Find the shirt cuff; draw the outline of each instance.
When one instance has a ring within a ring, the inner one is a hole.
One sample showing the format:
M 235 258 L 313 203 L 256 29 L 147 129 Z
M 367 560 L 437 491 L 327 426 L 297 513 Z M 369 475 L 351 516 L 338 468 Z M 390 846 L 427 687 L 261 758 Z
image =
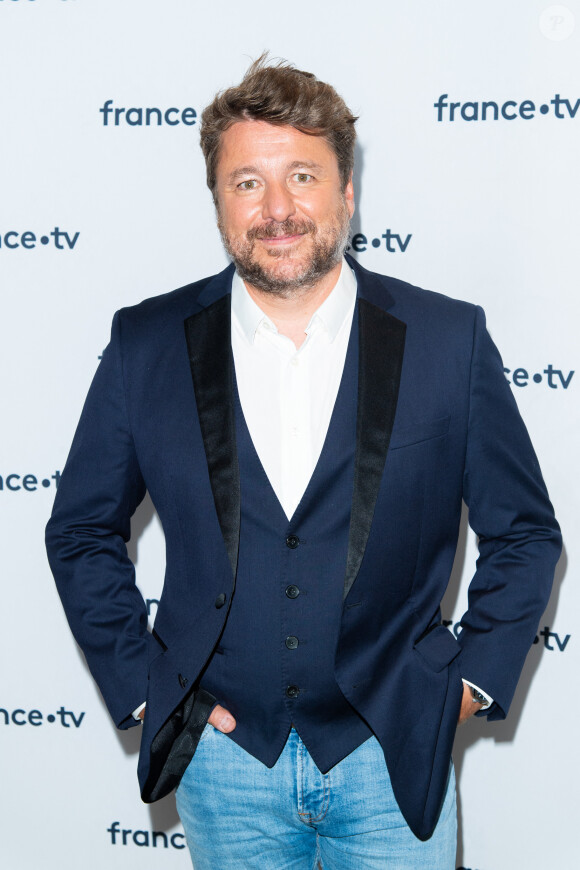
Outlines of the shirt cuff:
M 146 705 L 146 702 L 143 702 L 141 705 L 132 712 L 132 715 L 134 719 L 141 722 L 143 721 L 140 715 L 139 715 L 144 709 Z
M 481 693 L 488 702 L 488 704 L 485 709 L 489 706 L 494 703 L 493 698 L 490 696 L 478 686 L 472 682 L 464 678 L 463 677 L 463 682 L 477 691 Z

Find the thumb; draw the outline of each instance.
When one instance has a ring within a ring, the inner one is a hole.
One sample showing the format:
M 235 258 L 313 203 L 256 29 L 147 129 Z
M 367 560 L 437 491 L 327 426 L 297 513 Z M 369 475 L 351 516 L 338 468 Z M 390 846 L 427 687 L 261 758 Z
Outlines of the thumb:
M 217 705 L 212 712 L 208 720 L 211 725 L 221 732 L 227 734 L 234 730 L 236 726 L 236 721 L 230 712 L 220 705 Z

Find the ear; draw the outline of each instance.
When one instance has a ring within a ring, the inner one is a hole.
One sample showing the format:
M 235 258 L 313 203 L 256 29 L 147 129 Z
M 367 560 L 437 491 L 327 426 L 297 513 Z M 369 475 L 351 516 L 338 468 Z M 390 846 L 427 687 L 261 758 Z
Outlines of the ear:
M 354 194 L 353 179 L 352 172 L 350 178 L 344 190 L 344 195 L 347 206 L 349 213 L 351 219 L 353 215 L 355 210 Z

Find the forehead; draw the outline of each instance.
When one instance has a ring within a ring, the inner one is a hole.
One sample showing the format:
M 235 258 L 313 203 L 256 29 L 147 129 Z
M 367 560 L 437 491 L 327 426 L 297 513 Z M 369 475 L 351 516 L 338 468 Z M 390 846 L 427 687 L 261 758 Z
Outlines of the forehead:
M 296 163 L 301 161 L 320 164 L 330 172 L 338 171 L 338 165 L 335 153 L 323 137 L 303 133 L 288 125 L 274 125 L 261 121 L 248 120 L 235 123 L 222 134 L 217 169 L 218 178 L 225 173 L 229 173 L 239 166 L 253 165 L 264 168 Z

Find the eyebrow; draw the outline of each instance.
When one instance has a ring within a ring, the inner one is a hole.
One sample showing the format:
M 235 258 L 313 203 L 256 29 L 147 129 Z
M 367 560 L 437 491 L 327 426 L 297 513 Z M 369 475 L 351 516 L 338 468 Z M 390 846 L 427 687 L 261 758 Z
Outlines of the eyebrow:
M 252 175 L 259 174 L 257 166 L 248 165 L 236 169 L 231 172 L 228 177 L 228 183 L 235 183 L 238 179 L 248 175 Z
M 310 169 L 316 171 L 320 171 L 324 168 L 321 165 L 313 161 L 294 161 L 289 165 L 288 169 L 291 170 L 301 168 Z
M 233 184 L 241 178 L 251 175 L 260 175 L 260 169 L 254 165 L 248 165 L 237 168 L 230 173 L 228 177 L 228 183 Z M 287 166 L 287 171 L 290 171 L 301 168 L 316 171 L 322 171 L 323 169 L 322 165 L 312 161 L 305 160 L 303 161 L 294 161 Z

